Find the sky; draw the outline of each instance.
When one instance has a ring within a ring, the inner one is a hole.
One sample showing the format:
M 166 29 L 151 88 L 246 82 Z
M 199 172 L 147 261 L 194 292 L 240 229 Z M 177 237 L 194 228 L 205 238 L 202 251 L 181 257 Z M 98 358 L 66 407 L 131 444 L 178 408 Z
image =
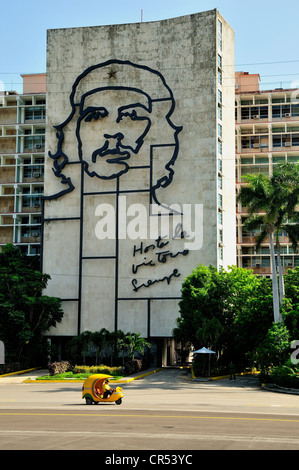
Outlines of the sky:
M 87 0 L 42 0 L 16 0 L 12 3 L 6 0 L 0 0 L 1 25 L 0 30 L 0 90 L 15 90 L 22 94 L 22 81 L 21 74 L 46 73 L 46 38 L 48 29 L 133 23 L 157 21 L 191 14 L 216 8 L 235 31 L 235 70 L 261 74 L 261 89 L 288 88 L 299 88 L 298 14 L 299 10 L 299 0 L 278 1 L 274 0 L 252 0 L 248 2 L 232 0 Z

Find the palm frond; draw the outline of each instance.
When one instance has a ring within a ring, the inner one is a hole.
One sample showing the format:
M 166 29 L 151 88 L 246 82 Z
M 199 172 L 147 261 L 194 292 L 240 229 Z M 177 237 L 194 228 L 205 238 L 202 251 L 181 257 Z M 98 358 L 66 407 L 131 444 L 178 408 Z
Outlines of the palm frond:
M 299 224 L 297 223 L 293 223 L 295 224 L 289 223 L 291 224 L 284 224 L 282 227 L 287 233 L 290 240 L 292 244 L 292 247 L 295 253 L 298 251 L 299 243 Z
M 256 215 L 248 217 L 244 223 L 244 227 L 246 227 L 246 229 L 251 230 L 260 229 L 261 226 L 265 224 L 265 218 L 263 215 L 259 214 L 260 215 Z
M 256 247 L 259 248 L 261 244 L 262 244 L 265 239 L 269 234 L 268 230 L 265 227 L 258 235 L 256 239 Z

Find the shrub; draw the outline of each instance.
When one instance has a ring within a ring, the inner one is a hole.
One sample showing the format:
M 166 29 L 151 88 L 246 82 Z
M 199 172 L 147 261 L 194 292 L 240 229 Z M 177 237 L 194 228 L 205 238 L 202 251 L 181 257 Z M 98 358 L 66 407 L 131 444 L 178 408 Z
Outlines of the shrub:
M 194 377 L 198 377 L 202 375 L 203 374 L 202 367 L 202 366 L 199 361 L 194 360 L 192 364 L 192 368 L 193 374 Z
M 51 376 L 59 374 L 69 371 L 70 371 L 73 369 L 70 362 L 68 361 L 62 361 L 58 362 L 55 362 L 48 364 L 48 369 Z
M 140 371 L 143 370 L 143 364 L 141 359 L 134 359 L 127 361 L 125 364 L 125 373 L 126 375 L 130 375 L 132 374 Z
M 102 364 L 99 366 L 86 366 L 76 365 L 73 369 L 73 373 L 76 374 L 86 373 L 89 374 L 105 374 L 113 376 L 118 376 L 122 375 L 122 367 L 110 367 Z
M 276 367 L 271 372 L 269 377 L 269 381 L 279 386 L 289 388 L 294 388 L 299 389 L 299 369 L 286 363 L 285 365 Z

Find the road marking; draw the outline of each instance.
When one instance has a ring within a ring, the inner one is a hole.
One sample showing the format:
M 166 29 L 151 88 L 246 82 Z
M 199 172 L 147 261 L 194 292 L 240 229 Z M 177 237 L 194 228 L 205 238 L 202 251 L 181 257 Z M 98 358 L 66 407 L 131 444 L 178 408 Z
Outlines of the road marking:
M 132 418 L 154 418 L 191 419 L 195 419 L 202 420 L 200 419 L 223 420 L 232 420 L 255 421 L 280 422 L 288 422 L 299 423 L 299 419 L 268 418 L 237 417 L 210 416 L 195 416 L 173 415 L 148 415 L 126 414 L 119 415 L 117 414 L 102 414 L 94 413 L 90 414 L 80 413 L 43 413 L 21 412 L 23 413 L 15 412 L 0 412 L 0 416 L 52 416 L 75 417 L 73 416 L 82 417 L 89 417 L 87 418 L 96 417 L 114 417 L 118 419 L 131 417 Z
M 157 434 L 146 432 L 129 432 L 126 429 L 126 432 L 118 431 L 113 431 L 114 438 L 131 439 L 149 439 L 154 440 L 156 439 L 164 441 L 177 439 L 181 441 L 185 440 L 189 442 L 196 441 L 206 441 L 210 443 L 214 441 L 243 442 L 251 446 L 255 443 L 279 443 L 282 447 L 293 444 L 298 445 L 299 441 L 299 438 L 288 436 L 284 437 L 248 435 L 221 434 L 216 435 L 214 434 L 210 435 L 206 434 L 202 435 L 193 433 L 157 433 Z M 78 437 L 83 438 L 94 438 L 98 439 L 107 437 L 107 431 L 74 431 L 28 430 L 16 431 L 18 430 L 0 430 L 0 437 L 3 433 L 6 437 L 19 435 L 25 438 L 29 438 L 32 436 L 36 436 L 49 438 L 53 437 L 72 438 Z M 62 447 L 64 444 L 62 441 Z

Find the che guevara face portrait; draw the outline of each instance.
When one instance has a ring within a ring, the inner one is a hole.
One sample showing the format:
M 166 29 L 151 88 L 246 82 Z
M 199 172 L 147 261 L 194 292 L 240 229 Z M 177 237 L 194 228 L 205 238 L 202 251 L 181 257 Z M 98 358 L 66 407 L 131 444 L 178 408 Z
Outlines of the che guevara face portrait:
M 151 111 L 151 105 L 147 97 L 141 92 L 124 88 L 109 87 L 98 91 L 87 93 L 81 100 L 77 131 L 80 158 L 84 163 L 84 169 L 89 176 L 104 179 L 111 179 L 126 173 L 131 166 L 142 165 L 142 158 L 139 153 L 151 125 L 150 115 Z
M 171 119 L 175 106 L 173 94 L 161 73 L 146 66 L 135 64 L 131 62 L 113 59 L 90 67 L 80 74 L 73 84 L 69 99 L 71 110 L 67 118 L 60 124 L 55 127 L 58 141 L 56 153 L 49 152 L 49 157 L 53 159 L 53 174 L 60 179 L 65 188 L 49 198 L 57 198 L 75 189 L 74 183 L 68 173 L 68 164 L 80 162 L 86 175 L 92 178 L 98 179 L 100 189 L 100 181 L 117 179 L 133 168 L 148 168 L 151 173 L 151 183 L 150 192 L 153 199 L 157 204 L 156 190 L 168 186 L 172 181 L 174 173 L 173 167 L 177 158 L 179 149 L 178 135 L 183 127 L 174 125 Z M 156 155 L 161 148 L 161 156 L 154 161 L 154 150 Z M 73 135 L 71 151 L 67 148 Z M 77 156 L 73 149 L 77 142 Z

